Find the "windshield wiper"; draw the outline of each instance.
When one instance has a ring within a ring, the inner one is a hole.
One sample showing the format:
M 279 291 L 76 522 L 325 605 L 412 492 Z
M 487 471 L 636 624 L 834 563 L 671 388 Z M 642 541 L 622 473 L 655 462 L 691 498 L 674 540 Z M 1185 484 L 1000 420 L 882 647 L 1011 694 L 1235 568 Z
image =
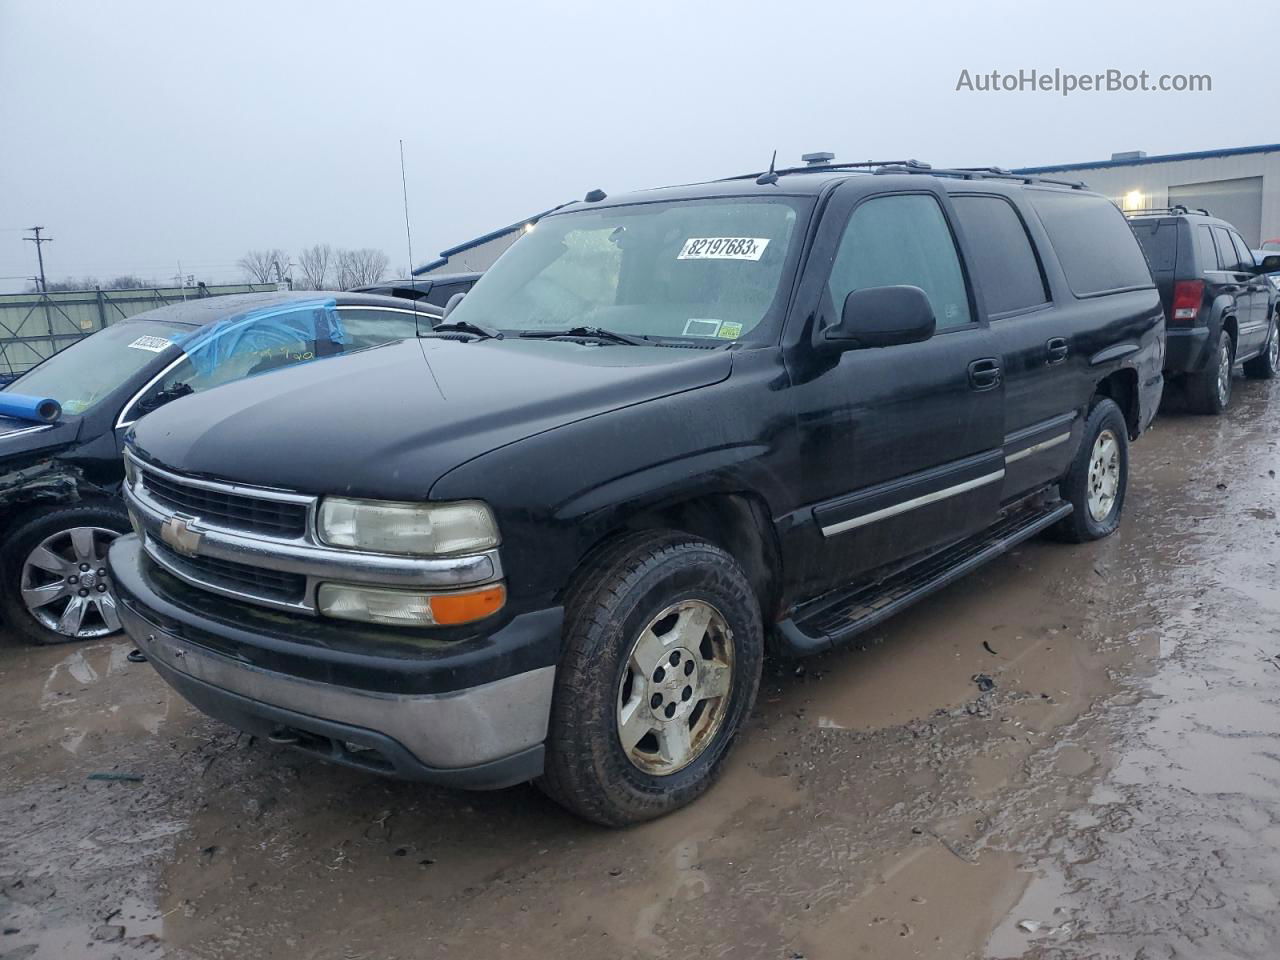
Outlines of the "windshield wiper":
M 520 337 L 525 338 L 541 338 L 548 339 L 562 337 L 573 337 L 594 339 L 612 343 L 632 345 L 650 345 L 651 341 L 644 337 L 622 333 L 595 326 L 577 326 L 559 330 L 528 330 L 521 332 Z
M 445 332 L 468 333 L 482 338 L 503 339 L 505 335 L 500 331 L 490 327 L 463 320 L 465 321 L 445 322 L 437 324 L 431 328 L 431 333 Z

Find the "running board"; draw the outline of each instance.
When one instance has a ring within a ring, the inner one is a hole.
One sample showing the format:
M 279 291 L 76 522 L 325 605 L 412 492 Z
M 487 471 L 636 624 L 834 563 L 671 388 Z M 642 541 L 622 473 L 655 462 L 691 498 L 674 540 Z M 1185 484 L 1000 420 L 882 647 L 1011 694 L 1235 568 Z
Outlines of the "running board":
M 798 608 L 793 616 L 776 624 L 775 628 L 782 652 L 794 656 L 806 656 L 826 651 L 847 642 L 924 597 L 942 588 L 1049 527 L 1072 512 L 1072 504 L 1060 502 L 1012 512 L 977 536 L 946 548 L 877 582 L 826 595 Z

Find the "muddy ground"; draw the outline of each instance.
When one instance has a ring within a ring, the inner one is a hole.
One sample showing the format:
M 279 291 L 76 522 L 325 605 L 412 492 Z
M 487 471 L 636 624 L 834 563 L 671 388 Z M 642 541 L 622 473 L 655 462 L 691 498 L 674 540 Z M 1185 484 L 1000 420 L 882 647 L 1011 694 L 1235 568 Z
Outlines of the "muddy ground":
M 1274 958 L 1280 939 L 1280 644 L 1278 430 L 1280 385 L 1239 381 L 1230 414 L 1218 420 L 1169 412 L 1133 449 L 1132 483 L 1121 532 L 1083 548 L 1035 541 L 892 621 L 857 648 L 803 663 L 771 665 L 755 712 L 719 784 L 695 806 L 655 823 L 615 833 L 576 822 L 529 787 L 471 796 L 381 780 L 303 759 L 205 720 L 170 693 L 146 665 L 127 662 L 127 642 L 0 652 L 0 959 L 85 957 L 308 958 L 811 958 Z M 984 672 L 996 688 L 982 694 L 971 678 Z M 94 773 L 129 775 L 129 780 L 88 779 Z

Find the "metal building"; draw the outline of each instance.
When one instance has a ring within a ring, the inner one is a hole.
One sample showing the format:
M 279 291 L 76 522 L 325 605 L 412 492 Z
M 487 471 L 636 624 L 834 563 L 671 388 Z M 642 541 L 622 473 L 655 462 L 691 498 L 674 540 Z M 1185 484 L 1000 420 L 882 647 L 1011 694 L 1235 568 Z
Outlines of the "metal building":
M 1256 249 L 1271 240 L 1280 246 L 1280 144 L 1265 145 L 1152 156 L 1140 151 L 1113 154 L 1111 160 L 1025 168 L 1014 172 L 1054 176 L 1085 181 L 1089 188 L 1109 196 L 1125 211 L 1165 207 L 1181 203 L 1189 208 L 1203 208 L 1234 225 L 1246 241 Z

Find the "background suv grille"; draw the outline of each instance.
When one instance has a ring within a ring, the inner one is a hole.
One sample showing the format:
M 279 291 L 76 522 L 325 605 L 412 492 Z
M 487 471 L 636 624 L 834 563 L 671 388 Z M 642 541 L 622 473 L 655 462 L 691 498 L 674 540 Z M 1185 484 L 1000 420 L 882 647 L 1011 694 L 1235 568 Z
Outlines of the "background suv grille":
M 143 484 L 152 499 L 178 511 L 224 527 L 291 538 L 303 537 L 307 524 L 307 508 L 304 504 L 283 502 L 207 489 L 162 476 L 144 468 L 142 475 Z
M 302 604 L 306 594 L 306 577 L 300 574 L 277 571 L 204 556 L 186 557 L 178 554 L 159 541 L 148 537 L 150 552 L 185 577 L 228 591 L 246 596 L 293 604 Z

